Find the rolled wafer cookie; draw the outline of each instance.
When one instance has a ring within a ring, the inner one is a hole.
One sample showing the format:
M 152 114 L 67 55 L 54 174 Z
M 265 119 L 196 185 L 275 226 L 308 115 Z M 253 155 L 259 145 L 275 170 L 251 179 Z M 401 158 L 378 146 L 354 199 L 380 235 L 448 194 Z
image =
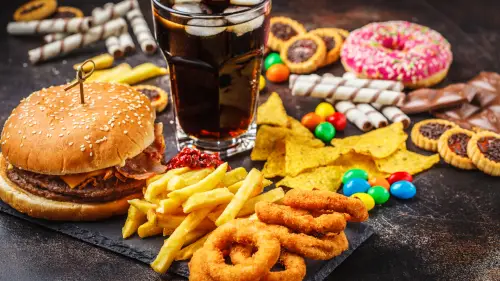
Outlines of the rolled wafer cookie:
M 393 123 L 400 122 L 404 123 L 403 124 L 404 128 L 408 128 L 411 122 L 410 118 L 402 111 L 397 107 L 393 106 L 385 106 L 380 104 L 374 103 L 370 104 L 378 110 Z
M 371 130 L 373 127 L 369 120 L 367 116 L 355 106 L 352 102 L 348 101 L 337 101 L 334 106 L 337 111 L 344 114 L 349 121 L 357 126 L 361 130 L 365 132 Z M 332 102 L 330 99 L 326 101 Z
M 113 57 L 118 58 L 123 57 L 124 55 L 124 50 L 120 44 L 120 40 L 116 36 L 112 36 L 108 38 L 107 38 L 105 42 L 107 49 L 108 53 L 112 55 Z
M 50 43 L 55 41 L 60 40 L 72 34 L 68 33 L 63 33 L 59 32 L 57 33 L 51 33 L 44 36 L 43 39 L 45 43 Z
M 139 9 L 135 9 L 129 12 L 128 12 L 126 16 L 130 23 L 137 40 L 138 41 L 142 51 L 147 54 L 151 54 L 155 53 L 157 49 L 157 45 L 155 40 L 140 10 Z
M 92 25 L 97 26 L 107 22 L 112 19 L 124 16 L 128 12 L 133 9 L 139 8 L 139 4 L 138 4 L 137 0 L 125 0 L 116 4 L 108 3 L 102 8 L 99 7 L 94 9 L 92 12 Z
M 375 128 L 379 128 L 384 127 L 388 125 L 388 120 L 378 111 L 370 105 L 368 104 L 357 104 L 356 106 L 358 110 L 362 111 L 368 118 L 370 122 Z
M 121 33 L 118 38 L 119 39 L 119 43 L 121 47 L 124 51 L 126 53 L 131 53 L 135 51 L 135 45 L 128 31 L 124 31 L 126 32 Z
M 345 100 L 357 103 L 378 103 L 386 105 L 395 105 L 400 103 L 404 98 L 404 94 L 400 92 L 376 89 L 362 88 L 343 86 L 336 84 L 331 84 L 319 82 L 319 83 L 311 81 L 297 81 L 293 84 L 292 91 L 292 95 L 301 96 L 309 96 L 336 101 Z
M 42 46 L 38 48 L 33 49 L 28 52 L 30 62 L 35 63 L 53 58 L 61 54 L 67 53 L 100 40 L 105 39 L 116 34 L 124 31 L 127 27 L 125 20 L 122 18 L 117 18 L 119 19 L 112 20 L 103 25 L 94 27 L 85 33 L 76 33 L 65 38 Z
M 357 78 L 357 77 L 354 73 L 350 72 L 347 72 L 341 77 L 348 80 L 360 80 L 365 81 L 365 83 L 368 83 L 361 88 L 370 88 L 381 89 L 397 91 L 401 92 L 404 88 L 404 84 L 403 83 L 399 81 L 385 80 L 379 80 L 365 79 Z
M 292 89 L 295 83 L 306 82 L 319 84 L 320 83 L 336 85 L 359 88 L 367 88 L 384 90 L 388 90 L 397 92 L 401 92 L 403 88 L 403 84 L 398 82 L 390 81 L 379 80 L 359 79 L 355 77 L 353 78 L 337 77 L 329 73 L 327 73 L 322 76 L 316 74 L 306 75 L 298 75 L 294 74 L 290 75 L 289 82 L 289 87 Z
M 36 21 L 16 22 L 12 22 L 8 23 L 7 28 L 7 33 L 14 35 L 20 35 L 41 34 L 61 32 L 68 33 L 72 33 L 85 32 L 89 30 L 91 20 L 90 16 L 85 18 L 63 18 L 51 19 Z

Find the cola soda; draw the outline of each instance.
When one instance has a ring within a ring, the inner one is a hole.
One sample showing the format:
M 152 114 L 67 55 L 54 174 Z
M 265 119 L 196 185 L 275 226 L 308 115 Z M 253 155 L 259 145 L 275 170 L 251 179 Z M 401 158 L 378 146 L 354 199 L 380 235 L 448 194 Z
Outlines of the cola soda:
M 234 139 L 247 132 L 254 119 L 258 100 L 258 85 L 264 49 L 267 39 L 271 6 L 270 0 L 219 0 L 193 1 L 153 0 L 153 8 L 156 38 L 169 66 L 172 92 L 177 123 L 186 135 L 197 140 L 220 142 Z M 232 3 L 242 3 L 245 5 L 236 5 Z

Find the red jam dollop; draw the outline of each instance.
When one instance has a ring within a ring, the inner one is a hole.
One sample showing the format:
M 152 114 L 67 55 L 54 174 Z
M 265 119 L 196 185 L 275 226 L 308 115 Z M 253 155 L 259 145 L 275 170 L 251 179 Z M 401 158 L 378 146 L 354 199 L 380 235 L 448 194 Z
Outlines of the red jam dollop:
M 174 157 L 168 161 L 167 165 L 167 169 L 169 170 L 184 167 L 188 167 L 192 169 L 198 169 L 211 167 L 216 168 L 220 165 L 224 163 L 221 159 L 218 153 L 211 154 L 203 153 L 199 150 L 191 148 L 185 147 Z

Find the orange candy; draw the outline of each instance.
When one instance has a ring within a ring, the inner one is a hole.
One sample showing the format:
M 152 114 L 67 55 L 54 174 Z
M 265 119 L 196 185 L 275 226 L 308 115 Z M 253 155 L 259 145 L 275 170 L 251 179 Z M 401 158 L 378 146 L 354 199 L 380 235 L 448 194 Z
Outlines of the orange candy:
M 369 182 L 370 186 L 381 186 L 388 190 L 390 189 L 390 185 L 388 181 L 384 178 L 380 177 L 376 177 L 374 178 L 370 178 L 368 182 Z
M 277 83 L 279 83 L 287 81 L 289 77 L 290 73 L 290 71 L 286 65 L 282 64 L 274 64 L 267 70 L 266 75 L 267 79 L 272 82 Z
M 314 131 L 317 125 L 318 125 L 325 120 L 320 116 L 317 114 L 313 112 L 311 112 L 307 114 L 303 116 L 303 117 L 301 120 L 302 125 L 303 125 L 309 129 L 309 130 Z

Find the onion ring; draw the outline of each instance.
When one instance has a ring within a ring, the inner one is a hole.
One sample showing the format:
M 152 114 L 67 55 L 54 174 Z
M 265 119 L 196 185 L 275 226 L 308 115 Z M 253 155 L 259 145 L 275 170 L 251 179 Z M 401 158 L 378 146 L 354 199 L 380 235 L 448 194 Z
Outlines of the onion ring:
M 190 262 L 189 263 L 189 268 L 190 272 L 189 276 L 189 280 L 194 281 L 214 281 L 214 279 L 210 277 L 206 270 L 205 264 L 206 260 L 205 256 L 205 252 L 202 248 L 195 252 L 192 257 Z
M 256 223 L 248 220 L 240 219 L 225 224 L 214 230 L 206 242 L 202 250 L 205 257 L 204 261 L 206 270 L 213 280 L 220 281 L 232 281 L 236 280 L 243 281 L 249 281 L 258 280 L 266 274 L 278 260 L 281 250 L 280 241 L 262 227 L 258 227 Z M 242 264 L 232 265 L 226 265 L 223 251 L 231 247 L 232 243 L 237 243 L 247 245 L 251 245 L 257 248 L 255 254 L 246 262 Z
M 359 222 L 365 221 L 368 217 L 368 212 L 362 201 L 356 198 L 351 198 L 334 192 L 319 190 L 305 190 L 293 189 L 287 192 L 283 200 L 283 204 L 295 208 L 316 211 L 320 210 L 331 211 L 346 213 L 348 221 Z
M 306 266 L 305 262 L 303 258 L 297 255 L 283 251 L 282 252 L 279 259 L 279 263 L 285 267 L 285 270 L 281 271 L 271 271 L 264 277 L 259 281 L 280 281 L 284 280 L 289 281 L 302 281 L 306 273 Z M 239 244 L 232 247 L 230 253 L 230 257 L 233 264 L 238 264 L 248 262 L 248 259 L 252 257 L 253 248 L 249 246 Z

